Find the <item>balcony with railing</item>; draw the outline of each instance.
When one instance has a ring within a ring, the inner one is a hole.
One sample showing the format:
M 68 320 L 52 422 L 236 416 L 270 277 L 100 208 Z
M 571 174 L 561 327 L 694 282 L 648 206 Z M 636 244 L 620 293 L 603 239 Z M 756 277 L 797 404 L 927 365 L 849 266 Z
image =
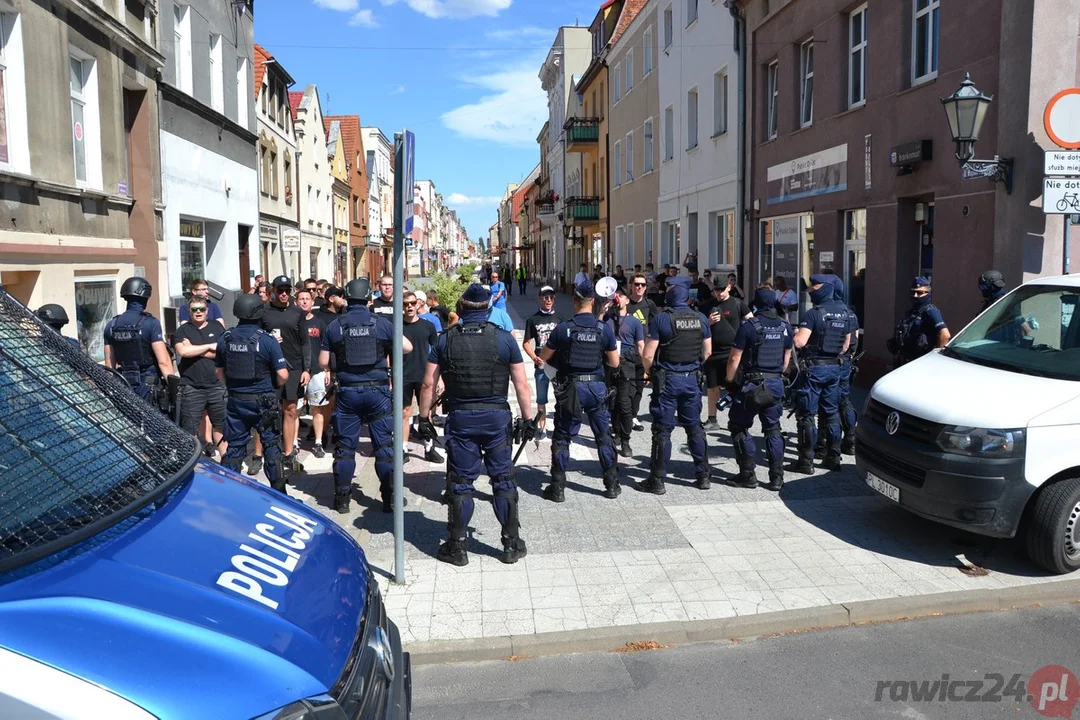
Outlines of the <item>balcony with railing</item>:
M 566 224 L 573 226 L 587 227 L 598 224 L 600 213 L 600 202 L 598 197 L 580 196 L 568 197 L 564 206 Z
M 600 125 L 600 118 L 570 117 L 564 125 L 567 152 L 584 153 L 596 151 L 599 145 Z

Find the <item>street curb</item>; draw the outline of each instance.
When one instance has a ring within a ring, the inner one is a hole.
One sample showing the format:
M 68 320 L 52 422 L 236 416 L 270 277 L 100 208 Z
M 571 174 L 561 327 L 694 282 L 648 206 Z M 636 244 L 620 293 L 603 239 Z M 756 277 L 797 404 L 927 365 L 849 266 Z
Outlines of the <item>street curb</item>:
M 472 662 L 615 650 L 629 643 L 650 641 L 663 645 L 671 645 L 738 640 L 756 637 L 937 616 L 997 611 L 1034 606 L 1047 606 L 1080 602 L 1080 579 L 1006 588 L 966 590 L 911 597 L 896 597 L 717 619 L 631 625 L 515 636 L 419 642 L 405 646 L 414 665 Z

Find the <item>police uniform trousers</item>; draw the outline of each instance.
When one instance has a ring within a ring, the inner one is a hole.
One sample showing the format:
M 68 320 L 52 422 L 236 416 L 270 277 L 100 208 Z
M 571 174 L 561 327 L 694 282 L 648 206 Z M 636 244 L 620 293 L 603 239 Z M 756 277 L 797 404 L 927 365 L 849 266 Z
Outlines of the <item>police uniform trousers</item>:
M 565 488 L 566 474 L 570 459 L 570 444 L 581 428 L 581 411 L 586 415 L 595 440 L 606 487 L 612 486 L 617 480 L 617 458 L 612 436 L 612 424 L 607 402 L 608 387 L 603 381 L 575 382 L 568 379 L 562 391 L 556 394 L 556 406 L 552 450 L 551 478 L 553 483 Z M 571 397 L 569 393 L 574 393 L 576 397 Z
M 444 426 L 444 437 L 447 454 L 447 488 L 449 492 L 449 538 L 453 541 L 463 541 L 474 510 L 474 484 L 483 467 L 490 479 L 493 490 L 493 505 L 496 516 L 503 529 L 503 538 L 517 538 L 519 529 L 517 508 L 518 494 L 512 466 L 513 439 L 512 434 L 513 418 L 508 405 L 503 409 L 456 409 L 450 404 Z
M 356 467 L 355 457 L 362 428 L 366 423 L 375 461 L 375 471 L 379 480 L 382 500 L 390 500 L 393 492 L 394 431 L 392 393 L 389 383 L 342 385 L 338 390 L 331 421 L 335 444 L 334 449 L 333 473 L 337 493 L 345 493 L 350 491 Z
M 760 420 L 765 441 L 770 479 L 783 478 L 784 442 L 780 425 L 783 412 L 784 385 L 781 377 L 777 376 L 748 381 L 734 394 L 728 417 L 728 428 L 731 435 L 736 459 L 741 473 L 751 474 L 756 466 L 756 442 L 750 430 L 756 417 Z M 748 401 L 760 383 L 764 384 L 775 399 L 772 404 L 761 408 L 748 408 Z
M 814 421 L 820 410 L 825 419 L 826 427 L 827 457 L 840 457 L 841 429 L 839 418 L 839 402 L 841 367 L 839 359 L 825 364 L 813 364 L 818 361 L 811 360 L 805 371 L 801 372 L 795 390 L 795 401 L 797 421 L 799 454 L 801 460 L 812 461 L 818 434 L 818 430 Z
M 228 445 L 221 464 L 235 471 L 240 472 L 242 460 L 245 456 L 252 429 L 257 431 L 263 446 L 264 458 L 264 474 L 274 489 L 284 490 L 285 485 L 281 463 L 281 452 L 280 403 L 274 390 L 260 393 L 250 393 L 230 392 L 226 404 L 226 415 L 223 439 Z
M 857 413 L 851 399 L 852 359 L 846 356 L 841 358 L 839 386 L 838 407 L 839 418 L 842 430 L 842 438 L 845 443 L 853 439 L 853 434 L 857 421 Z M 819 402 L 818 421 L 818 436 L 814 447 L 822 447 L 825 439 L 824 431 L 827 427 L 827 418 Z
M 160 409 L 160 403 L 157 395 L 158 385 L 158 372 L 156 368 L 145 370 L 121 369 L 120 372 L 132 390 L 143 400 Z
M 654 375 L 663 375 L 662 385 L 654 385 L 650 405 L 653 432 L 650 476 L 663 481 L 671 455 L 671 434 L 677 422 L 687 433 L 688 446 L 694 463 L 696 477 L 707 476 L 709 472 L 706 440 L 701 421 L 702 397 L 698 371 L 675 371 L 654 367 Z

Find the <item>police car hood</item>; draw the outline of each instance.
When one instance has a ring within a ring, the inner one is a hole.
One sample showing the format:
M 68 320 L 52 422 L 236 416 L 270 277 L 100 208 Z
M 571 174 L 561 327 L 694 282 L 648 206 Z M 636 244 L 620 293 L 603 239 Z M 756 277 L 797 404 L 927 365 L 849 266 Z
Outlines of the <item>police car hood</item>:
M 18 570 L 19 578 L 0 586 L 0 645 L 111 690 L 159 717 L 249 718 L 330 689 L 342 673 L 364 613 L 369 580 L 366 562 L 357 544 L 332 521 L 292 500 L 209 462 L 197 464 L 190 481 L 177 489 L 162 507 L 145 511 L 67 553 Z
M 893 408 L 940 424 L 989 428 L 1025 428 L 1036 417 L 1075 398 L 1077 394 L 1077 384 L 993 368 L 949 357 L 938 352 L 932 352 L 887 374 L 872 387 L 871 398 Z

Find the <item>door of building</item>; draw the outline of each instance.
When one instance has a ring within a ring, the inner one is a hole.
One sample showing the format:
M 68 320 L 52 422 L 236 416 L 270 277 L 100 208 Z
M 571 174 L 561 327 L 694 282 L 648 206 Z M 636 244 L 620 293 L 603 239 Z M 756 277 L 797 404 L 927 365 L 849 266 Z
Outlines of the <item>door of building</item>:
M 240 278 L 240 287 L 243 293 L 248 294 L 251 288 L 249 244 L 249 239 L 251 228 L 250 226 L 238 225 L 239 264 Z
M 860 326 L 864 326 L 865 319 L 866 252 L 866 209 L 845 211 L 844 240 L 844 260 L 845 302 L 853 308 L 860 322 Z

